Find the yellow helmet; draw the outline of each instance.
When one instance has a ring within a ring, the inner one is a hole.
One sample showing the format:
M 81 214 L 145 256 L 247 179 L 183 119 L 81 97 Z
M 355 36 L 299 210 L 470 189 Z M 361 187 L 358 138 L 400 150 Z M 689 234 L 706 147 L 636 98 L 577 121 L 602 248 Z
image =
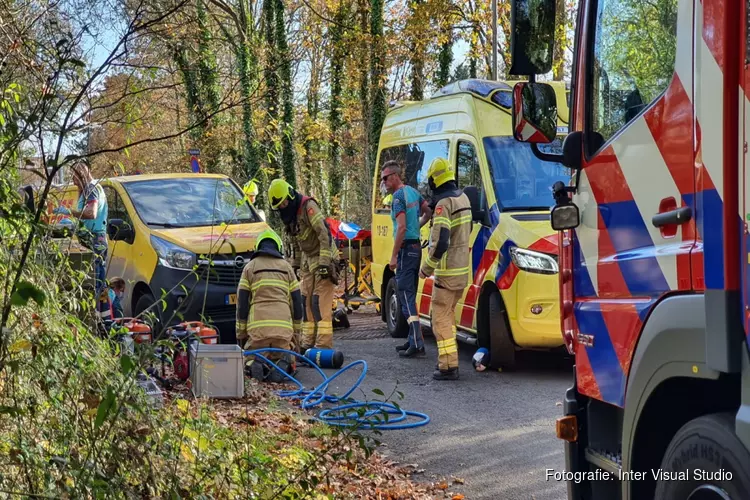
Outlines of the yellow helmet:
M 428 180 L 431 180 L 435 188 L 439 187 L 449 181 L 455 181 L 455 174 L 447 159 L 441 157 L 437 157 L 432 162 L 427 173 Z
M 289 183 L 282 179 L 275 179 L 270 184 L 268 192 L 268 197 L 272 209 L 277 210 L 281 204 L 286 199 L 291 199 L 292 197 L 293 188 Z
M 243 187 L 243 191 L 246 196 L 257 196 L 259 192 L 258 186 L 254 180 L 249 180 Z
M 271 239 L 277 244 L 279 252 L 282 252 L 282 240 L 274 230 L 269 228 L 262 232 L 258 237 L 256 241 L 255 250 L 257 251 L 260 247 L 261 242 L 266 239 Z
M 383 198 L 383 204 L 387 206 L 393 205 L 392 204 L 392 194 L 389 194 Z

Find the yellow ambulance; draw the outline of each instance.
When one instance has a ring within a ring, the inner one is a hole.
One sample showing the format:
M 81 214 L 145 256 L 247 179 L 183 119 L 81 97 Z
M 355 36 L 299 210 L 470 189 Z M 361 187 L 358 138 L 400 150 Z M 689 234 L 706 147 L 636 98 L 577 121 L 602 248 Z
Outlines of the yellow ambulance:
M 544 150 L 533 152 L 530 145 L 515 141 L 512 134 L 512 88 L 515 83 L 471 79 L 452 83 L 425 101 L 395 103 L 388 112 L 381 132 L 374 183 L 372 215 L 373 275 L 374 288 L 381 298 L 381 314 L 392 337 L 405 337 L 408 330 L 406 320 L 401 313 L 394 274 L 388 266 L 393 246 L 394 230 L 389 206 L 380 185 L 380 171 L 385 161 L 398 160 L 405 171 L 406 183 L 426 194 L 428 165 L 437 157 L 445 157 L 455 166 L 457 184 L 471 199 L 473 224 L 468 260 L 470 264 L 470 283 L 456 309 L 457 336 L 460 340 L 489 349 L 493 368 L 513 369 L 518 349 L 554 349 L 563 345 L 560 329 L 558 297 L 558 235 L 550 227 L 550 208 L 554 203 L 551 187 L 558 180 L 567 183 L 571 173 L 560 164 L 542 161 L 536 154 L 560 152 L 562 139 L 567 132 L 568 110 L 566 105 L 559 106 L 558 139 Z M 433 282 L 431 278 L 419 282 L 417 305 L 422 323 L 429 326 Z M 553 82 L 559 103 L 567 103 L 566 86 L 563 82 Z M 426 255 L 430 227 L 422 227 L 423 261 Z
M 197 320 L 209 322 L 218 328 L 223 343 L 232 342 L 234 335 L 236 292 L 241 273 L 259 234 L 268 227 L 247 199 L 240 187 L 225 175 L 183 173 L 122 176 L 100 180 L 108 201 L 108 238 L 107 277 L 123 277 L 127 284 L 123 308 L 126 316 L 137 316 L 150 307 L 164 325 Z M 52 225 L 59 224 L 59 217 L 51 213 L 55 206 L 74 206 L 79 193 L 74 186 L 49 193 L 48 216 Z

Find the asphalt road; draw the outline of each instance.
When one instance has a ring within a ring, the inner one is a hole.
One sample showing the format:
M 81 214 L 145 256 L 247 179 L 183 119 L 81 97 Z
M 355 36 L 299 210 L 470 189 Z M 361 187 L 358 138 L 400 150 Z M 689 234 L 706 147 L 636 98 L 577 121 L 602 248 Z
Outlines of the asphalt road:
M 351 328 L 334 332 L 334 346 L 345 354 L 345 364 L 360 358 L 368 362 L 368 373 L 361 390 L 351 396 L 363 400 L 380 398 L 371 391 L 378 388 L 388 395 L 395 389 L 404 393 L 404 399 L 398 402 L 403 408 L 426 413 L 432 418 L 428 425 L 415 429 L 387 431 L 377 438 L 385 444 L 378 451 L 401 464 L 415 464 L 425 472 L 412 475 L 415 481 L 432 481 L 457 477 L 465 481 L 464 485 L 451 485 L 450 491 L 464 494 L 466 499 L 524 499 L 553 500 L 565 498 L 565 484 L 545 480 L 545 469 L 550 468 L 560 471 L 564 468 L 562 444 L 555 436 L 555 419 L 562 414 L 561 400 L 572 378 L 571 362 L 559 353 L 523 352 L 518 370 L 511 372 L 475 372 L 470 361 L 475 347 L 460 343 L 460 381 L 434 381 L 431 377 L 437 358 L 434 336 L 426 335 L 427 358 L 421 359 L 400 359 L 394 349 L 403 339 L 391 339 L 377 315 L 359 310 L 350 315 Z M 358 373 L 346 374 L 328 392 L 341 395 L 356 379 Z M 313 370 L 300 368 L 297 378 L 314 386 L 315 378 Z

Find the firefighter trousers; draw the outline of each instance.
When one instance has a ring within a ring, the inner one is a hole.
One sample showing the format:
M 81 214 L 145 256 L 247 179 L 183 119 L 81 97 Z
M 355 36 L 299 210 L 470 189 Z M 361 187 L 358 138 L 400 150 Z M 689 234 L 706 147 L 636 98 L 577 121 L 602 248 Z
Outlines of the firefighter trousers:
M 300 268 L 301 283 L 300 288 L 305 307 L 303 318 L 301 338 L 301 349 L 303 354 L 306 349 L 311 347 L 322 348 L 333 348 L 333 340 L 332 308 L 334 292 L 334 283 L 329 279 L 322 279 L 315 272 L 315 267 Z
M 458 349 L 456 339 L 455 312 L 456 306 L 462 295 L 463 290 L 450 290 L 434 285 L 432 297 L 432 310 L 431 323 L 434 334 L 436 338 L 438 350 L 438 366 L 441 371 L 458 368 Z
M 290 340 L 277 338 L 255 338 L 251 337 L 245 346 L 245 349 L 250 350 L 254 350 L 268 348 L 276 348 L 290 350 L 292 346 Z M 278 352 L 269 352 L 263 353 L 259 353 L 271 361 L 277 361 L 283 359 L 288 359 L 289 355 Z

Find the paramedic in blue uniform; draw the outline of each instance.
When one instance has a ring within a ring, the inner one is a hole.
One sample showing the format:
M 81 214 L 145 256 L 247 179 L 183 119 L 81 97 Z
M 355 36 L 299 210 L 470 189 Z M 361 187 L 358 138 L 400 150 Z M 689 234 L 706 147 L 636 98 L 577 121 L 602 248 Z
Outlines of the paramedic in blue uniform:
M 69 215 L 79 219 L 78 229 L 76 234 L 80 243 L 94 253 L 94 260 L 96 283 L 95 297 L 99 298 L 105 285 L 106 273 L 107 245 L 107 234 L 108 204 L 104 190 L 100 184 L 94 180 L 88 167 L 82 163 L 72 167 L 73 182 L 78 189 L 79 195 L 77 203 L 77 209 L 68 209 L 64 207 L 59 207 L 54 210 L 54 214 Z
M 423 357 L 425 353 L 424 344 L 416 301 L 418 282 L 418 274 L 421 263 L 421 255 L 420 228 L 430 220 L 432 213 L 427 202 L 416 189 L 403 183 L 401 165 L 395 161 L 388 161 L 383 166 L 381 173 L 382 187 L 392 196 L 391 207 L 391 214 L 394 230 L 394 245 L 389 268 L 396 273 L 397 291 L 402 313 L 407 319 L 409 327 L 408 342 L 397 347 L 400 357 Z

